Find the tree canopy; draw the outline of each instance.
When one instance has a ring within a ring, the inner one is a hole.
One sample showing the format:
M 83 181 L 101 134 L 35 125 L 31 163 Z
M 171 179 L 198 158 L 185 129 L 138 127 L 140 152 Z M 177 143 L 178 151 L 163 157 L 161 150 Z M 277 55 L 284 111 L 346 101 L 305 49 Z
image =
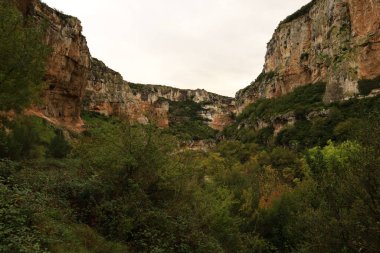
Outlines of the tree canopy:
M 30 105 L 37 98 L 42 88 L 44 69 L 44 64 L 49 52 L 48 47 L 43 44 L 44 26 L 36 25 L 34 21 L 24 17 L 16 7 L 13 1 L 7 0 L 0 1 L 0 110 L 9 110 L 13 109 L 18 111 L 25 107 Z

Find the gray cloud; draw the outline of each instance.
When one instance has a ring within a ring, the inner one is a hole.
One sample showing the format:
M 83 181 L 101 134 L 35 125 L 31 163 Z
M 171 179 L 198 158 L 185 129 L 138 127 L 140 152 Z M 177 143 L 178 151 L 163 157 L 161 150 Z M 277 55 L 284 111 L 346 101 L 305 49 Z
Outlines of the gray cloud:
M 195 0 L 97 0 L 42 0 L 52 7 L 79 18 L 82 22 L 92 55 L 102 60 L 109 66 L 123 75 L 126 80 L 133 82 L 170 85 L 175 87 L 192 89 L 201 88 L 220 94 L 233 96 L 236 91 L 248 85 L 262 70 L 267 43 L 271 37 L 276 27 L 280 21 L 310 0 Z

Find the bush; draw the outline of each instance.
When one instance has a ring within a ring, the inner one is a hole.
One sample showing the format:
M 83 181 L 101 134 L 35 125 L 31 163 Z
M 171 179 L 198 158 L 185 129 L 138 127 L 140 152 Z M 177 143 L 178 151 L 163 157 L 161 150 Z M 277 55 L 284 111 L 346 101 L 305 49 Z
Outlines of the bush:
M 319 83 L 315 84 L 311 84 L 296 88 L 294 91 L 278 98 L 272 99 L 262 99 L 250 105 L 237 117 L 237 121 L 240 122 L 247 119 L 253 120 L 259 118 L 263 119 L 267 119 L 274 115 L 279 115 L 284 114 L 291 111 L 307 111 L 311 109 L 315 109 L 319 107 L 323 104 L 322 101 L 326 86 L 325 83 Z
M 50 157 L 61 159 L 66 157 L 69 153 L 71 151 L 71 147 L 69 143 L 66 141 L 64 136 L 62 130 L 57 130 L 56 132 L 56 136 L 52 139 L 48 147 L 47 155 Z
M 14 175 L 17 171 L 21 170 L 22 166 L 18 163 L 9 160 L 1 159 L 0 160 L 0 181 L 3 180 L 7 180 L 10 176 Z
M 39 94 L 43 87 L 43 78 L 45 70 L 44 65 L 50 50 L 43 43 L 43 37 L 44 33 L 41 27 L 35 24 L 35 20 L 26 20 L 17 9 L 13 1 L 9 0 L 2 0 L 0 3 L 0 21 L 1 25 L 0 42 L 0 110 L 15 110 L 19 111 L 28 106 L 38 98 Z
M 37 129 L 33 121 L 29 118 L 24 118 L 19 120 L 12 122 L 11 127 L 11 131 L 8 137 L 8 155 L 10 159 L 17 160 L 31 158 L 33 150 L 41 143 L 41 139 Z
M 29 191 L 25 189 L 19 189 L 15 187 L 12 189 L 0 182 L 0 253 L 41 253 L 46 252 L 41 245 L 41 241 L 38 234 L 32 226 L 32 222 L 31 211 L 29 207 L 31 195 Z
M 184 140 L 201 140 L 214 138 L 216 134 L 215 130 L 208 126 L 207 121 L 200 115 L 202 111 L 204 111 L 201 104 L 196 103 L 191 100 L 177 102 L 175 101 L 170 101 L 169 114 L 169 118 L 170 124 L 169 128 L 167 132 L 171 134 L 176 135 L 179 139 Z
M 358 84 L 358 88 L 361 95 L 368 95 L 375 89 L 379 89 L 380 87 L 380 74 L 379 76 L 373 79 L 367 79 L 359 80 Z

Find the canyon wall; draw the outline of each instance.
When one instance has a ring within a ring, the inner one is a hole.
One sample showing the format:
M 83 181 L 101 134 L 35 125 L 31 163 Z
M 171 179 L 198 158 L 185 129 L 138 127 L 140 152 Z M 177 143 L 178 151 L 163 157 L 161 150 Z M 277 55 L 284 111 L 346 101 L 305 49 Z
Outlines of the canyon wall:
M 165 127 L 169 126 L 170 101 L 181 102 L 189 100 L 202 104 L 203 110 L 201 114 L 212 128 L 220 130 L 232 122 L 232 114 L 235 110 L 235 104 L 234 99 L 225 97 L 202 90 L 185 90 L 166 86 L 138 84 L 131 83 L 124 81 L 121 75 L 107 67 L 103 62 L 93 58 L 90 76 L 86 88 L 84 100 L 84 110 L 96 112 L 107 116 L 114 115 L 125 117 L 134 122 L 145 124 L 152 122 L 161 127 Z
M 380 73 L 380 0 L 315 0 L 310 3 L 280 23 L 268 45 L 263 72 L 251 85 L 237 93 L 239 112 L 247 105 L 261 98 L 270 98 L 277 97 L 290 92 L 296 87 L 312 83 L 323 82 L 327 84 L 326 93 L 324 99 L 326 103 L 354 96 L 358 93 L 358 81 L 364 79 L 375 79 Z
M 163 127 L 169 126 L 170 101 L 193 101 L 202 105 L 201 115 L 212 128 L 221 130 L 232 122 L 234 114 L 242 111 L 245 107 L 258 99 L 278 97 L 290 92 L 297 87 L 312 83 L 323 82 L 327 84 L 324 100 L 330 102 L 358 95 L 358 81 L 364 79 L 375 79 L 380 73 L 380 0 L 315 0 L 281 22 L 268 45 L 263 72 L 250 86 L 238 92 L 235 99 L 224 97 L 202 90 L 183 90 L 165 86 L 133 84 L 123 80 L 121 75 L 91 56 L 78 19 L 61 13 L 36 0 L 15 0 L 23 14 L 31 17 L 38 22 L 47 24 L 47 32 L 45 41 L 52 49 L 52 53 L 46 65 L 45 80 L 48 86 L 43 96 L 44 105 L 35 110 L 53 122 L 80 127 L 83 123 L 80 116 L 82 110 L 97 112 L 108 116 L 115 115 L 127 118 L 132 122 L 145 124 L 151 122 Z
M 74 126 L 80 126 L 82 123 L 80 116 L 82 105 L 82 101 L 91 65 L 91 58 L 85 37 L 82 34 L 82 29 L 80 21 L 76 18 L 61 13 L 36 0 L 21 0 L 16 2 L 23 14 L 33 18 L 37 22 L 47 27 L 46 31 L 45 42 L 52 50 L 51 54 L 46 64 L 46 69 L 45 80 L 48 87 L 45 91 L 42 98 L 43 102 L 43 106 L 39 106 L 36 110 L 51 120 L 60 124 L 64 124 Z
M 234 99 L 213 94 L 203 90 L 184 90 L 163 86 L 133 84 L 123 80 L 121 75 L 90 55 L 86 40 L 82 33 L 81 23 L 77 18 L 66 15 L 46 5 L 38 0 L 14 0 L 23 15 L 30 17 L 39 24 L 47 25 L 45 43 L 51 47 L 52 52 L 46 64 L 45 80 L 48 86 L 42 96 L 43 104 L 28 111 L 43 117 L 54 123 L 74 128 L 80 128 L 83 124 L 81 117 L 82 110 L 92 111 L 109 116 L 115 115 L 127 118 L 133 123 L 146 124 L 150 122 L 166 128 L 169 124 L 170 101 L 182 101 L 191 100 L 198 103 L 202 103 L 204 109 L 201 113 L 207 123 L 213 128 L 220 130 L 232 122 L 232 115 L 235 108 Z

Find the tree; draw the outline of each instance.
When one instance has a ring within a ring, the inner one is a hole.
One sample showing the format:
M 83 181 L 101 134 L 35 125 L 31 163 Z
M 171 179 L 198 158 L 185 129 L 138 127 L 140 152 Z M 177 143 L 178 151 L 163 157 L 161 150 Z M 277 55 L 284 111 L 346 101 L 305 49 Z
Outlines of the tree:
M 50 51 L 47 46 L 42 43 L 43 35 L 43 31 L 42 27 L 24 17 L 17 9 L 13 1 L 7 0 L 0 1 L 0 110 L 9 110 L 13 109 L 18 111 L 30 105 L 37 98 L 40 91 L 41 91 L 44 72 L 44 63 Z
M 62 131 L 61 130 L 57 130 L 56 135 L 51 141 L 48 148 L 48 156 L 50 156 L 54 158 L 65 158 L 69 153 L 71 149 L 71 148 L 70 144 L 66 141 Z

